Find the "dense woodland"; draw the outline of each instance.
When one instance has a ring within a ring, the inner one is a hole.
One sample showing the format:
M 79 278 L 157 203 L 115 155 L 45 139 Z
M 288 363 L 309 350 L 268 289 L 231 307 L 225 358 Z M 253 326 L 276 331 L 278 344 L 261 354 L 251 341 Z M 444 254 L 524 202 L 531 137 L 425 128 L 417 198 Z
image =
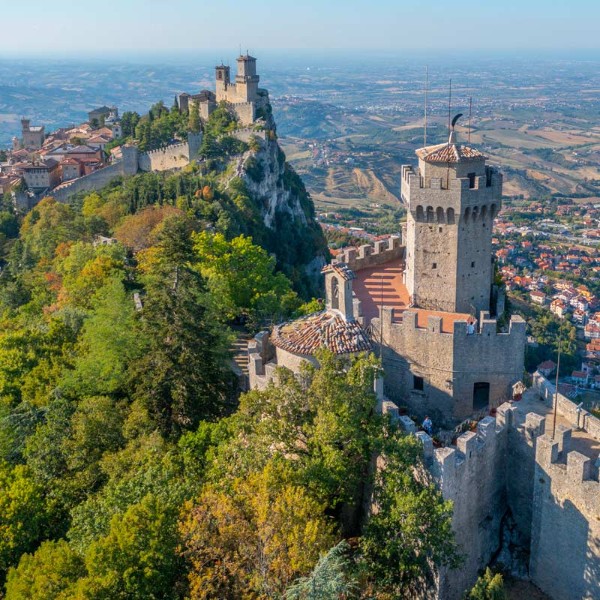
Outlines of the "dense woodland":
M 431 587 L 437 567 L 460 565 L 450 526 L 451 506 L 441 498 L 421 463 L 419 444 L 376 412 L 373 379 L 380 367 L 372 355 L 346 360 L 323 352 L 319 371 L 307 366 L 299 379 L 281 370 L 279 385 L 239 395 L 230 365 L 231 325 L 243 323 L 248 328 L 315 309 L 310 284 L 298 267 L 323 248 L 321 240 L 308 225 L 302 239 L 289 240 L 286 228 L 267 232 L 241 180 L 224 188 L 216 174 L 193 167 L 175 175 L 138 174 L 66 205 L 47 197 L 23 217 L 6 205 L 0 212 L 1 271 L 0 282 L 0 586 L 7 600 L 142 599 L 415 598 Z M 490 576 L 473 598 L 488 598 L 498 582 Z M 387 468 L 375 469 L 375 456 Z

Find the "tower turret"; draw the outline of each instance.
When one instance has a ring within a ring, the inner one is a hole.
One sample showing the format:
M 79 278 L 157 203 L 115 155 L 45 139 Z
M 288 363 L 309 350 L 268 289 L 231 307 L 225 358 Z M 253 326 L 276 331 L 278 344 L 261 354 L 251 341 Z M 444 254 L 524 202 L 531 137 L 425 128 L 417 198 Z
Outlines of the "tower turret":
M 256 72 L 256 58 L 246 54 L 237 58 L 237 65 L 236 88 L 239 102 L 255 102 L 257 97 L 259 77 Z
M 486 165 L 486 156 L 472 147 L 457 144 L 453 126 L 448 143 L 422 148 L 416 151 L 418 158 L 418 171 L 409 166 L 402 166 L 402 196 L 408 207 L 407 236 L 406 284 L 413 305 L 424 309 L 475 314 L 490 310 L 491 287 L 493 280 L 493 261 L 491 244 L 493 220 L 501 208 L 502 177 L 497 170 Z
M 215 67 L 216 91 L 216 97 L 218 102 L 222 100 L 227 100 L 227 89 L 230 83 L 230 67 L 222 64 Z

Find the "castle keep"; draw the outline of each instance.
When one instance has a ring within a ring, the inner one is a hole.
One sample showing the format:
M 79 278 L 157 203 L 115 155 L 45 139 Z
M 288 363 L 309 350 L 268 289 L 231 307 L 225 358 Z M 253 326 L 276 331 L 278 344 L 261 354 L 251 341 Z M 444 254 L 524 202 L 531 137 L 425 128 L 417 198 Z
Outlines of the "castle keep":
M 268 91 L 258 87 L 259 77 L 256 70 L 256 58 L 247 54 L 237 57 L 237 73 L 233 82 L 231 78 L 230 67 L 222 63 L 215 67 L 215 92 L 208 90 L 203 90 L 198 94 L 191 95 L 186 93 L 179 94 L 176 99 L 180 109 L 185 111 L 197 109 L 202 119 L 207 120 L 219 103 L 225 102 L 236 115 L 240 123 L 245 126 L 253 124 L 257 119 L 258 111 L 268 105 Z
M 375 383 L 379 409 L 422 442 L 424 461 L 444 497 L 453 502 L 453 531 L 465 560 L 461 569 L 440 571 L 436 597 L 441 600 L 460 600 L 487 565 L 501 563 L 508 571 L 535 584 L 553 600 L 600 599 L 600 421 L 563 396 L 539 373 L 533 375 L 533 385 L 519 403 L 511 404 L 512 388 L 523 376 L 526 324 L 521 317 L 504 315 L 504 296 L 494 283 L 491 241 L 493 220 L 501 206 L 502 177 L 478 150 L 458 144 L 452 132 L 447 144 L 418 149 L 418 166 L 402 166 L 402 196 L 409 212 L 402 236 L 346 250 L 325 270 L 326 310 L 279 326 L 258 335 L 249 345 L 250 388 L 263 388 L 276 376 L 276 366 L 285 366 L 297 373 L 303 360 L 316 364 L 315 351 L 323 345 L 338 354 L 354 354 L 371 345 L 382 359 L 383 377 Z M 478 420 L 476 430 L 463 433 L 446 445 L 435 449 L 433 440 L 406 415 L 400 416 L 401 405 L 420 419 L 428 413 L 437 425 L 451 427 L 468 416 Z M 556 423 L 551 415 L 556 405 Z
M 512 316 L 502 328 L 495 317 L 504 313 L 503 296 L 493 284 L 494 269 L 491 246 L 493 220 L 501 205 L 502 175 L 486 164 L 486 157 L 476 149 L 458 144 L 452 131 L 448 143 L 417 150 L 418 167 L 402 166 L 402 195 L 408 207 L 408 217 L 402 240 L 397 237 L 343 252 L 335 264 L 351 270 L 356 276 L 348 279 L 329 273 L 326 283 L 327 307 L 358 321 L 368 331 L 383 363 L 385 394 L 398 404 L 408 406 L 412 414 L 422 417 L 428 414 L 439 424 L 451 425 L 478 412 L 484 414 L 512 397 L 512 386 L 522 378 L 527 325 L 519 316 Z M 294 358 L 277 364 L 295 369 L 298 359 L 312 360 L 310 352 L 302 348 Z M 336 296 L 343 289 L 345 300 L 340 305 Z M 264 349 L 263 358 L 275 354 Z

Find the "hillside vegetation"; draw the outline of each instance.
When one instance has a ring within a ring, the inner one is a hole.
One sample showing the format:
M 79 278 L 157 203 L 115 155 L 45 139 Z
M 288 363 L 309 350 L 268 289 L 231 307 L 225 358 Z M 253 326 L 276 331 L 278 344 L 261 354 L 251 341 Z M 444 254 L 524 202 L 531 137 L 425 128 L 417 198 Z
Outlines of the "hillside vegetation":
M 411 598 L 431 588 L 438 566 L 459 564 L 450 525 L 451 506 L 441 498 L 422 465 L 420 445 L 376 412 L 372 381 L 380 366 L 371 355 L 349 359 L 320 354 L 321 370 L 307 368 L 299 379 L 282 370 L 279 385 L 239 396 L 230 364 L 231 324 L 244 322 L 250 327 L 310 310 L 301 304 L 315 286 L 307 268 L 325 245 L 301 182 L 279 157 L 276 146 L 235 146 L 217 131 L 202 150 L 207 160 L 178 174 L 144 174 L 116 182 L 67 206 L 47 197 L 23 218 L 6 207 L 0 212 L 3 264 L 0 280 L 0 582 L 7 600 L 141 599 Z M 276 183 L 287 206 L 279 210 L 257 195 Z M 373 469 L 376 455 L 388 466 L 383 471 Z

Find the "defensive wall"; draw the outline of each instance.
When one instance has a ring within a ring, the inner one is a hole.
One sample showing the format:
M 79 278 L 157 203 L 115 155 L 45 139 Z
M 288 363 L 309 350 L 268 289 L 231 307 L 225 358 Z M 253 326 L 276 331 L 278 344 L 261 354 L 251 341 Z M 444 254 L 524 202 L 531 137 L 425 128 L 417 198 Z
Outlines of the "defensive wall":
M 413 413 L 422 418 L 427 413 L 439 422 L 448 423 L 468 417 L 479 407 L 474 406 L 474 384 L 489 384 L 489 405 L 494 407 L 511 398 L 511 386 L 521 379 L 526 335 L 526 325 L 523 318 L 512 316 L 507 332 L 498 332 L 496 319 L 489 318 L 489 313 L 482 311 L 478 328 L 470 329 L 466 321 L 458 320 L 453 322 L 451 332 L 442 329 L 442 316 L 428 315 L 426 327 L 418 327 L 417 312 L 409 310 L 403 311 L 401 320 L 394 319 L 394 310 L 383 306 L 379 317 L 371 321 L 373 339 L 380 343 L 382 361 L 385 374 L 385 392 L 392 400 L 408 405 Z
M 354 248 L 348 248 L 343 251 L 334 259 L 333 263 L 346 263 L 351 270 L 355 272 L 371 267 L 380 265 L 396 259 L 403 259 L 405 256 L 405 247 L 401 245 L 402 241 L 401 236 L 391 236 L 386 240 L 377 241 L 373 244 L 369 244 L 361 245 L 358 249 Z
M 79 192 L 90 192 L 100 189 L 117 177 L 122 176 L 134 175 L 139 171 L 161 171 L 184 168 L 198 153 L 202 140 L 202 134 L 189 133 L 187 141 L 171 145 L 141 154 L 135 145 L 126 145 L 122 147 L 122 159 L 110 165 L 79 178 L 73 180 L 47 193 L 61 202 L 66 201 L 68 197 Z
M 486 417 L 479 422 L 475 431 L 458 436 L 453 446 L 434 449 L 432 439 L 424 431 L 415 434 L 423 444 L 424 460 L 444 497 L 453 502 L 453 527 L 458 545 L 466 557 L 463 566 L 456 570 L 441 570 L 438 586 L 438 597 L 442 600 L 459 600 L 474 583 L 480 571 L 494 560 L 528 578 L 554 600 L 597 599 L 600 579 L 600 484 L 598 478 L 599 461 L 571 449 L 572 429 L 558 425 L 554 439 L 546 433 L 546 418 L 536 413 L 525 413 L 518 404 L 503 403 L 497 410 L 496 418 Z M 390 413 L 408 433 L 414 433 L 417 428 L 408 417 L 399 417 L 395 403 L 385 399 L 380 402 L 384 412 Z M 561 417 L 568 420 L 574 413 L 565 402 L 556 406 Z M 600 425 L 600 420 L 590 414 L 585 420 L 592 431 Z M 536 372 L 536 390 L 548 383 Z

